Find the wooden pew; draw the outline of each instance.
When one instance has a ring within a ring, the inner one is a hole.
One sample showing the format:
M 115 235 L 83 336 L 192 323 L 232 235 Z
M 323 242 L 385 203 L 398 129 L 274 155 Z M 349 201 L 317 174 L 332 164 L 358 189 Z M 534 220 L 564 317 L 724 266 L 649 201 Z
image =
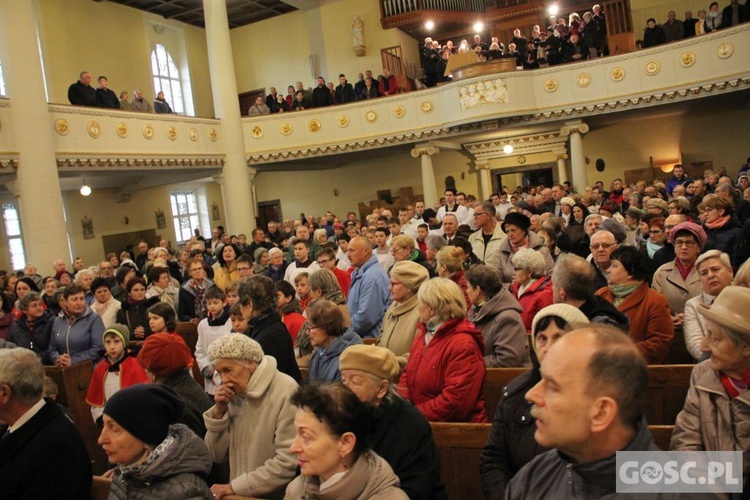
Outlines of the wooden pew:
M 479 469 L 481 453 L 490 432 L 491 424 L 448 423 L 431 422 L 433 437 L 440 453 L 442 479 L 446 486 L 448 498 L 452 500 L 476 500 L 485 498 L 482 490 Z M 673 426 L 649 426 L 656 444 L 663 450 L 668 450 Z
M 299 369 L 301 374 L 302 382 L 303 383 L 305 383 L 307 381 L 309 372 L 309 368 L 307 367 L 300 367 Z
M 523 373 L 529 370 L 529 368 L 521 367 L 515 368 L 491 368 L 487 369 L 484 385 L 485 408 L 489 421 L 492 422 L 498 404 L 502 397 L 504 387 L 511 381 Z
M 92 500 L 107 500 L 112 481 L 111 479 L 95 475 L 93 478 L 92 487 Z
M 108 463 L 106 455 L 97 441 L 101 431 L 92 418 L 90 406 L 85 401 L 88 388 L 93 372 L 93 365 L 90 360 L 76 365 L 63 368 L 45 366 L 45 374 L 51 378 L 57 383 L 59 391 L 56 401 L 72 410 L 75 423 L 83 439 L 92 463 L 94 474 L 101 474 L 107 469 Z

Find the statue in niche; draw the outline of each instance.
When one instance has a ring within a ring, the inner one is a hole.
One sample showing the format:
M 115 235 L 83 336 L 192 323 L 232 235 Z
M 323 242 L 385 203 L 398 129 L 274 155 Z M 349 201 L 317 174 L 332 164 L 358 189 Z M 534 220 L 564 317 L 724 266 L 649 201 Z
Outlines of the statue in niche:
M 355 55 L 359 57 L 365 56 L 366 52 L 364 37 L 364 26 L 362 21 L 359 16 L 354 16 L 352 24 L 353 50 Z
M 165 229 L 166 227 L 166 219 L 164 211 L 158 208 L 155 212 L 157 227 L 157 229 Z
M 81 221 L 83 233 L 83 239 L 91 239 L 95 238 L 93 223 L 92 219 L 85 215 Z
M 219 207 L 217 203 L 218 202 L 213 202 L 212 205 L 212 220 L 216 221 L 221 219 L 220 218 L 220 214 Z

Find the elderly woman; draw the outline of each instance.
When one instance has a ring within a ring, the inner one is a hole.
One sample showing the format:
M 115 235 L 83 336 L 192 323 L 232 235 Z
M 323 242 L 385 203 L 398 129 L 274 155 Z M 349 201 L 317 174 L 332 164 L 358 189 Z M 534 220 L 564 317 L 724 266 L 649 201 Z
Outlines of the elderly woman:
M 664 228 L 665 222 L 665 218 L 657 216 L 651 219 L 648 223 L 649 229 L 648 228 L 649 237 L 646 241 L 645 248 L 649 260 L 653 260 L 656 252 L 662 248 L 663 248 L 666 241 L 666 233 Z
M 698 295 L 688 300 L 685 305 L 683 329 L 687 350 L 696 361 L 700 361 L 704 354 L 701 350 L 701 344 L 706 334 L 706 321 L 704 316 L 699 313 L 700 305 L 704 304 L 708 306 L 713 303 L 715 299 L 723 289 L 732 284 L 734 275 L 729 256 L 718 250 L 708 250 L 696 259 L 696 266 L 704 290 Z
M 500 247 L 499 263 L 499 272 L 503 283 L 508 284 L 513 280 L 515 269 L 512 259 L 513 255 L 522 248 L 528 248 L 539 251 L 543 257 L 545 262 L 544 274 L 550 272 L 554 265 L 552 258 L 544 244 L 543 240 L 533 232 L 528 231 L 531 224 L 529 217 L 519 213 L 508 213 L 501 227 L 508 237 L 502 243 Z
M 537 444 L 534 438 L 536 429 L 535 420 L 531 414 L 531 404 L 525 398 L 525 394 L 541 380 L 540 366 L 543 362 L 550 347 L 569 331 L 589 323 L 588 318 L 576 307 L 566 304 L 555 304 L 546 307 L 537 313 L 532 324 L 533 347 L 536 355 L 531 369 L 510 382 L 503 392 L 502 398 L 498 404 L 489 436 L 481 455 L 480 470 L 483 490 L 487 499 L 501 498 L 510 479 L 525 465 L 537 455 L 548 450 Z
M 308 381 L 333 382 L 342 380 L 339 368 L 339 358 L 344 349 L 352 345 L 362 344 L 362 339 L 345 324 L 344 317 L 338 305 L 328 300 L 323 299 L 315 302 L 306 311 L 308 318 L 307 334 L 314 349 L 309 366 Z
M 310 274 L 309 279 L 310 293 L 311 299 L 310 306 L 314 302 L 323 299 L 330 301 L 337 305 L 344 318 L 344 323 L 347 327 L 351 325 L 351 321 L 349 311 L 346 305 L 346 298 L 342 291 L 337 278 L 333 272 L 328 269 L 320 269 Z
M 237 495 L 264 498 L 279 498 L 289 482 L 295 475 L 297 464 L 289 449 L 294 437 L 294 419 L 295 409 L 290 400 L 299 386 L 292 378 L 278 371 L 275 358 L 264 354 L 260 344 L 244 335 L 231 334 L 222 336 L 209 346 L 208 354 L 211 362 L 221 377 L 222 383 L 217 389 L 214 397 L 215 405 L 203 414 L 207 432 L 205 439 L 212 459 L 217 463 L 229 461 L 230 483 L 213 485 L 211 490 L 217 500 L 226 495 Z
M 278 299 L 273 282 L 265 276 L 256 275 L 242 280 L 238 289 L 239 301 L 244 318 L 248 321 L 248 330 L 246 334 L 261 345 L 264 353 L 274 358 L 279 371 L 288 375 L 298 383 L 302 380 L 299 368 L 296 362 L 291 337 L 286 327 L 281 320 L 277 310 Z
M 450 279 L 460 287 L 464 296 L 467 310 L 472 306 L 468 296 L 467 291 L 468 284 L 465 278 L 465 271 L 463 265 L 465 257 L 464 251 L 460 248 L 456 246 L 449 245 L 442 248 L 436 253 L 436 271 L 439 277 Z
M 48 351 L 54 320 L 54 314 L 45 308 L 43 300 L 38 292 L 29 292 L 19 301 L 18 306 L 22 315 L 12 323 L 7 340 L 19 347 L 30 349 L 38 355 L 44 364 L 49 364 Z
M 172 281 L 168 267 L 153 266 L 148 273 L 149 284 L 146 291 L 146 299 L 157 297 L 160 302 L 170 305 L 175 311 L 179 310 L 179 286 L 175 286 Z
M 354 393 L 339 384 L 322 386 L 305 385 L 292 397 L 292 403 L 298 408 L 294 421 L 296 435 L 290 450 L 295 454 L 300 465 L 300 475 L 287 487 L 285 500 L 305 498 L 336 499 L 405 499 L 409 498 L 399 487 L 399 480 L 387 462 L 370 449 L 372 411 L 370 406 L 361 402 Z
M 223 290 L 232 282 L 240 279 L 239 271 L 236 268 L 236 260 L 240 253 L 239 249 L 235 245 L 229 244 L 225 244 L 222 248 L 217 257 L 217 262 L 213 265 L 214 275 L 214 284 Z
M 254 268 L 253 272 L 256 274 L 265 274 L 265 272 L 269 266 L 269 250 L 265 248 L 261 247 L 256 249 L 253 255 L 254 261 Z
M 430 273 L 430 277 L 435 277 L 435 271 L 427 261 L 424 253 L 417 247 L 414 238 L 406 234 L 400 234 L 393 237 L 390 247 L 390 251 L 396 263 L 404 261 L 412 261 L 424 267 Z
M 681 328 L 683 323 L 685 302 L 701 293 L 702 286 L 695 263 L 706 242 L 706 234 L 702 227 L 692 222 L 684 222 L 674 226 L 669 235 L 669 241 L 674 247 L 676 257 L 674 261 L 664 264 L 657 269 L 653 275 L 652 287 L 654 291 L 661 293 L 667 298 L 675 327 Z
M 716 249 L 729 254 L 732 265 L 737 268 L 743 263 L 736 258 L 737 252 L 737 247 L 740 242 L 742 231 L 742 227 L 739 221 L 732 216 L 734 208 L 733 200 L 721 196 L 715 196 L 706 200 L 698 207 L 705 212 L 706 217 L 703 225 L 706 235 L 706 243 L 703 249 Z
M 538 311 L 553 303 L 551 278 L 547 273 L 547 267 L 544 256 L 538 251 L 527 248 L 521 248 L 512 256 L 512 263 L 514 267 L 513 280 L 510 287 L 510 291 L 520 304 L 523 311 L 521 315 L 526 329 L 530 331 L 533 318 Z
M 467 291 L 473 306 L 468 313 L 468 318 L 482 333 L 484 340 L 484 362 L 488 368 L 530 366 L 529 350 L 526 334 L 527 330 L 523 323 L 521 306 L 511 294 L 504 289 L 497 273 L 486 265 L 480 264 L 469 269 L 466 274 L 468 285 Z
M 659 364 L 664 362 L 674 337 L 674 328 L 670 314 L 667 300 L 663 295 L 649 288 L 648 280 L 651 276 L 648 262 L 645 256 L 632 247 L 623 246 L 616 249 L 610 256 L 612 263 L 608 271 L 608 285 L 595 293 L 611 303 L 621 312 L 625 313 L 630 320 L 629 335 L 649 364 Z
M 681 215 L 690 216 L 690 202 L 683 196 L 677 196 L 668 202 L 668 215 Z
M 106 401 L 103 418 L 104 425 L 98 440 L 108 457 L 108 461 L 117 467 L 107 473 L 112 479 L 108 498 L 112 500 L 145 498 L 168 500 L 178 498 L 210 498 L 211 492 L 204 479 L 211 470 L 212 465 L 207 448 L 202 439 L 181 423 L 185 404 L 177 394 L 162 385 L 150 384 L 138 384 L 119 391 Z
M 94 279 L 91 284 L 91 290 L 93 293 L 95 300 L 90 306 L 93 311 L 101 317 L 104 324 L 105 329 L 108 328 L 116 322 L 117 313 L 121 308 L 121 303 L 112 297 L 110 285 L 106 279 L 100 277 Z
M 399 478 L 401 488 L 410 498 L 433 499 L 446 499 L 446 493 L 440 481 L 440 466 L 438 453 L 429 424 L 416 408 L 402 399 L 395 391 L 395 385 L 400 369 L 396 356 L 389 350 L 381 347 L 358 345 L 346 349 L 339 358 L 343 384 L 353 392 L 361 401 L 374 407 L 374 435 L 371 442 L 372 450 L 387 461 Z
M 148 311 L 149 307 L 160 302 L 158 297 L 146 298 L 146 285 L 142 278 L 132 278 L 127 282 L 126 287 L 128 295 L 127 301 L 121 303 L 121 308 L 117 313 L 115 322 L 127 325 L 133 335 L 134 340 L 142 340 L 152 333 L 149 323 Z
M 692 372 L 690 385 L 683 410 L 677 417 L 670 445 L 671 450 L 726 451 L 741 451 L 743 455 L 743 482 L 746 490 L 750 471 L 750 391 L 748 387 L 750 380 L 750 289 L 728 285 L 718 296 L 711 305 L 701 304 L 697 310 L 706 318 L 707 333 L 701 344 L 701 351 L 711 354 L 711 358 L 697 365 Z
M 71 366 L 89 360 L 95 363 L 100 360 L 104 351 L 102 338 L 104 331 L 104 326 L 101 318 L 97 315 L 85 304 L 85 292 L 82 286 L 74 283 L 65 287 L 63 294 L 66 306 L 62 315 L 55 318 L 53 325 L 49 348 L 50 362 L 59 367 Z
M 95 273 L 89 269 L 82 269 L 76 273 L 75 278 L 75 282 L 83 287 L 85 292 L 86 300 L 86 305 L 91 305 L 94 299 L 93 294 L 90 289 L 90 285 L 95 277 Z
M 484 343 L 481 333 L 466 318 L 466 306 L 462 291 L 453 281 L 443 278 L 435 278 L 424 283 L 419 289 L 417 310 L 419 315 L 418 332 L 410 350 L 410 356 L 399 383 L 399 394 L 413 403 L 420 412 L 430 421 L 482 423 L 487 421 L 484 405 L 483 385 L 486 369 L 483 359 Z
M 388 349 L 396 355 L 401 367 L 405 366 L 408 359 L 408 355 L 417 331 L 417 326 L 419 319 L 417 308 L 418 301 L 417 294 L 419 287 L 429 279 L 429 272 L 425 267 L 415 262 L 406 260 L 397 262 L 390 271 L 390 282 L 389 289 L 391 293 L 392 302 L 385 314 L 378 343 L 378 345 Z M 405 235 L 399 235 L 406 238 L 412 239 Z
M 268 251 L 269 264 L 268 267 L 263 274 L 275 282 L 283 280 L 287 268 L 289 263 L 284 260 L 284 254 L 282 250 L 278 248 L 274 248 Z

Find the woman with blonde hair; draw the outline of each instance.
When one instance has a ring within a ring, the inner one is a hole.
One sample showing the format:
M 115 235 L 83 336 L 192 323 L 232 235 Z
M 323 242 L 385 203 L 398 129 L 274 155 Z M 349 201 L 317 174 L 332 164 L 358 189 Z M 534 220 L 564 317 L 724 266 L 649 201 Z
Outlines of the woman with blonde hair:
M 467 311 L 471 308 L 471 302 L 467 293 L 468 283 L 465 277 L 465 271 L 463 267 L 465 256 L 464 251 L 459 247 L 449 245 L 442 248 L 436 253 L 436 271 L 439 277 L 450 279 L 459 286 L 464 295 Z
M 403 397 L 412 402 L 429 421 L 487 423 L 484 401 L 483 387 L 486 370 L 483 358 L 484 342 L 481 332 L 466 318 L 465 299 L 459 286 L 453 281 L 443 278 L 433 278 L 419 287 L 417 311 L 419 315 L 418 332 L 412 344 L 409 358 L 400 380 L 398 392 Z

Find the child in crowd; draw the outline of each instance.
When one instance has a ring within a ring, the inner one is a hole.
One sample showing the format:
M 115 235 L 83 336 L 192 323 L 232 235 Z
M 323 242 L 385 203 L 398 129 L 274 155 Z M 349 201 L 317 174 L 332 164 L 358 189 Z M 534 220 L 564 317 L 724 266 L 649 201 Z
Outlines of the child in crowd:
M 419 250 L 425 253 L 427 249 L 426 241 L 425 240 L 429 233 L 429 228 L 426 223 L 418 224 L 417 231 L 417 243 Z
M 234 305 L 239 301 L 238 291 L 239 285 L 239 281 L 234 281 L 228 285 L 225 290 L 227 304 L 230 308 Z
M 306 272 L 301 272 L 295 276 L 294 282 L 298 300 L 302 312 L 304 312 L 311 300 L 309 281 L 309 274 Z
M 302 310 L 296 298 L 296 293 L 294 288 L 287 281 L 279 281 L 275 283 L 275 288 L 277 295 L 277 308 L 282 320 L 290 334 L 294 343 L 302 326 L 306 320 L 302 314 Z
M 208 355 L 209 346 L 217 339 L 223 335 L 230 333 L 232 328 L 225 292 L 218 287 L 212 287 L 206 292 L 207 310 L 207 316 L 197 325 L 198 337 L 195 350 L 195 357 L 204 379 L 204 390 L 212 397 L 221 382 L 221 377 L 210 361 Z
M 105 403 L 112 395 L 121 389 L 140 383 L 148 383 L 149 380 L 145 371 L 127 349 L 130 339 L 130 331 L 127 326 L 115 323 L 103 333 L 103 342 L 106 354 L 103 361 L 96 366 L 89 385 L 86 398 L 86 402 L 90 405 L 93 419 L 101 425 L 101 419 Z
M 229 312 L 230 319 L 231 323 L 231 333 L 236 333 L 245 334 L 248 330 L 248 322 L 245 318 L 242 312 L 241 306 L 238 302 L 230 307 Z

